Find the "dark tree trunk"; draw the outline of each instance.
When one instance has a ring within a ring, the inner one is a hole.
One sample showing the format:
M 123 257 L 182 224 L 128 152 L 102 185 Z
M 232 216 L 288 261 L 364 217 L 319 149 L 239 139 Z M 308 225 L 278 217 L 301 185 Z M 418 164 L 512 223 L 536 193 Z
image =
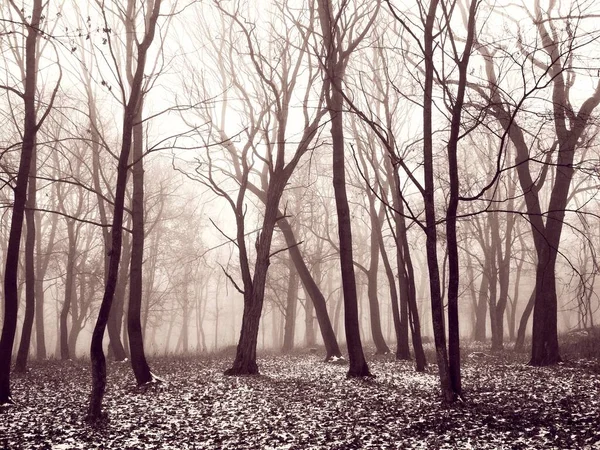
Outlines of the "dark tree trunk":
M 5 259 L 4 286 L 4 316 L 0 346 L 0 405 L 12 402 L 10 387 L 10 374 L 13 346 L 17 323 L 18 299 L 18 270 L 20 246 L 24 214 L 27 198 L 27 189 L 38 124 L 36 117 L 36 109 L 35 100 L 37 75 L 37 40 L 40 21 L 43 6 L 41 0 L 34 0 L 30 23 L 27 27 L 27 35 L 25 43 L 25 86 L 23 98 L 24 104 L 24 118 L 23 139 L 14 193 L 14 199 L 8 243 Z
M 404 217 L 404 205 L 402 197 L 401 185 L 398 170 L 392 167 L 390 162 L 387 161 L 388 174 L 391 174 L 393 181 L 392 190 L 393 188 L 392 196 L 394 208 L 397 212 L 394 213 L 394 223 L 396 235 L 397 259 L 399 270 L 398 274 L 400 291 L 400 295 L 406 297 L 406 301 L 409 317 L 408 317 L 415 356 L 416 370 L 420 372 L 424 371 L 426 367 L 426 357 L 423 349 L 421 332 L 420 317 L 416 300 L 416 290 L 414 270 Z M 387 126 L 391 127 L 391 123 Z
M 330 82 L 336 85 L 332 89 L 328 102 L 331 119 L 331 132 L 333 144 L 333 181 L 338 221 L 338 230 L 340 254 L 340 262 L 344 302 L 346 340 L 349 354 L 349 364 L 348 377 L 362 377 L 371 375 L 363 352 L 360 334 L 356 282 L 353 262 L 352 237 L 350 214 L 346 192 L 343 125 L 342 114 L 342 100 L 340 75 L 334 70 L 327 75 L 334 77 Z
M 284 236 L 287 245 L 289 249 L 289 253 L 303 286 L 304 290 L 309 296 L 314 306 L 315 312 L 320 329 L 322 338 L 326 349 L 326 361 L 334 357 L 340 357 L 342 356 L 335 333 L 332 326 L 327 309 L 325 298 L 322 293 L 307 267 L 301 253 L 289 221 L 284 217 L 278 221 L 278 225 Z
M 107 327 L 109 338 L 109 355 L 116 361 L 123 361 L 127 359 L 127 353 L 121 338 L 126 294 L 129 276 L 130 263 L 132 248 L 132 242 L 129 234 L 123 235 L 121 262 L 114 297 L 113 305 L 110 312 Z
M 124 206 L 128 172 L 128 164 L 132 143 L 132 138 L 134 122 L 141 99 L 145 65 L 148 48 L 153 41 L 161 4 L 161 0 L 156 0 L 146 28 L 146 33 L 142 41 L 137 44 L 137 65 L 131 85 L 131 92 L 125 108 L 123 122 L 121 150 L 119 155 L 114 203 L 113 222 L 111 228 L 111 250 L 105 289 L 96 324 L 92 336 L 90 352 L 92 371 L 92 388 L 87 416 L 87 420 L 92 423 L 99 421 L 103 418 L 102 407 L 102 402 L 106 387 L 106 363 L 102 345 L 108 319 L 116 288 L 121 253 Z
M 31 164 L 25 215 L 26 225 L 25 260 L 25 312 L 19 348 L 16 359 L 15 366 L 15 371 L 21 373 L 26 372 L 28 357 L 29 353 L 34 316 L 36 299 L 35 286 L 36 288 L 35 263 L 35 256 L 34 258 L 36 231 L 35 217 L 36 195 L 37 186 L 36 181 L 37 168 L 36 159 L 36 150 L 34 145 Z
M 295 328 L 296 314 L 298 299 L 298 290 L 299 284 L 297 271 L 293 265 L 293 262 L 290 257 L 287 262 L 289 275 L 285 315 L 284 334 L 282 349 L 283 352 L 288 352 L 292 350 L 294 346 Z M 305 302 L 309 302 L 308 297 Z
M 144 228 L 144 179 L 143 154 L 143 127 L 141 122 L 142 116 L 141 100 L 136 120 L 137 124 L 133 131 L 133 163 L 132 227 L 129 302 L 127 316 L 127 330 L 128 334 L 132 368 L 139 386 L 149 382 L 153 379 L 145 354 L 141 322 L 141 310 L 143 290 L 143 255 L 145 235 Z
M 455 55 L 459 77 L 456 95 L 452 109 L 450 132 L 447 148 L 448 155 L 449 189 L 448 207 L 446 213 L 446 236 L 448 256 L 448 355 L 451 386 L 455 395 L 462 395 L 462 386 L 460 364 L 459 298 L 460 266 L 457 235 L 457 215 L 459 200 L 460 180 L 458 162 L 458 144 L 460 139 L 462 115 L 467 81 L 467 72 L 475 35 L 475 21 L 478 2 L 473 0 L 470 4 L 467 27 L 467 37 L 461 57 Z
M 534 306 L 536 289 L 535 290 L 535 286 L 530 296 L 530 297 L 522 314 L 519 325 L 516 339 L 515 344 L 515 351 L 523 351 L 527 325 Z
M 442 395 L 445 401 L 452 401 L 456 398 L 449 368 L 444 321 L 444 308 L 441 290 L 437 250 L 437 223 L 435 211 L 435 190 L 433 160 L 433 132 L 432 125 L 434 65 L 433 60 L 433 32 L 436 13 L 439 1 L 431 0 L 425 22 L 424 51 L 425 70 L 423 116 L 424 190 L 423 196 L 424 200 L 425 218 L 426 250 L 429 278 L 433 330 Z
M 258 375 L 258 367 L 256 363 L 256 347 L 263 304 L 267 273 L 270 262 L 270 252 L 272 239 L 275 226 L 278 219 L 278 210 L 279 202 L 291 172 L 284 171 L 272 175 L 266 194 L 264 217 L 262 226 L 256 241 L 256 257 L 253 276 L 250 273 L 244 235 L 244 214 L 240 210 L 236 216 L 237 226 L 237 240 L 242 268 L 242 277 L 244 281 L 244 306 L 241 330 L 236 352 L 236 356 L 231 368 L 225 371 L 225 375 Z
M 561 361 L 559 353 L 557 321 L 557 299 L 555 274 L 556 256 L 557 252 L 551 248 L 548 252 L 550 255 L 541 254 L 547 258 L 542 257 L 538 264 L 536 272 L 536 290 L 533 314 L 532 339 L 532 356 L 530 361 L 530 365 L 539 366 L 553 365 Z M 541 296 L 544 300 L 540 301 Z

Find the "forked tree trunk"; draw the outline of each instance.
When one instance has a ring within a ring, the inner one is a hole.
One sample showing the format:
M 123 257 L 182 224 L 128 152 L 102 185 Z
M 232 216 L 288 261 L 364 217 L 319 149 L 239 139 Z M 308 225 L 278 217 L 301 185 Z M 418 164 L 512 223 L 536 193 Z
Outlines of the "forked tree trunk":
M 264 216 L 261 230 L 256 241 L 256 258 L 254 266 L 254 275 L 250 273 L 245 243 L 244 228 L 244 214 L 240 213 L 236 215 L 237 225 L 237 240 L 240 253 L 240 260 L 242 267 L 242 277 L 244 281 L 244 306 L 241 331 L 236 351 L 236 356 L 231 368 L 225 371 L 225 375 L 255 375 L 259 374 L 256 362 L 256 350 L 260 321 L 264 299 L 266 280 L 270 259 L 271 244 L 274 230 L 278 217 L 279 202 L 291 173 L 280 167 L 281 173 L 272 173 L 266 196 Z
M 438 0 L 431 0 L 425 21 L 424 36 L 424 55 L 425 69 L 423 115 L 424 191 L 423 196 L 424 200 L 425 218 L 426 250 L 429 279 L 433 330 L 442 395 L 445 401 L 451 401 L 455 400 L 455 394 L 449 368 L 444 321 L 444 308 L 441 290 L 441 283 L 438 263 L 437 244 L 437 223 L 435 209 L 435 189 L 433 159 L 433 131 L 432 127 L 434 66 L 433 31 L 438 4 Z
M 92 389 L 86 420 L 92 423 L 100 422 L 104 416 L 102 412 L 102 402 L 106 388 L 106 363 L 102 345 L 104 335 L 115 292 L 122 248 L 122 231 L 125 195 L 128 172 L 128 165 L 132 142 L 134 121 L 142 95 L 145 63 L 148 49 L 153 41 L 161 4 L 161 0 L 156 0 L 146 25 L 146 32 L 142 41 L 137 44 L 137 63 L 129 97 L 125 106 L 123 122 L 121 150 L 119 155 L 114 203 L 113 222 L 111 228 L 111 250 L 105 289 L 96 324 L 92 336 L 90 351 L 92 370 Z

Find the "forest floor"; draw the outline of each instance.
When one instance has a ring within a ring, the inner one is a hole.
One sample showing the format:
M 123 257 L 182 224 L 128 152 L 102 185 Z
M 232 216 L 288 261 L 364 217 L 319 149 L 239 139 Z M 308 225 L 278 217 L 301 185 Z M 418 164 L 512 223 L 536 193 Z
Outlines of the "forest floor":
M 89 364 L 82 361 L 32 363 L 28 375 L 13 375 L 13 393 L 17 405 L 0 408 L 0 449 L 217 449 L 357 449 L 361 448 L 438 449 L 600 448 L 600 361 L 587 359 L 571 360 L 554 367 L 536 368 L 526 365 L 526 355 L 513 353 L 465 353 L 462 375 L 466 401 L 448 405 L 441 404 L 435 363 L 424 373 L 415 373 L 412 362 L 398 362 L 390 355 L 370 358 L 370 367 L 376 378 L 366 380 L 346 380 L 346 365 L 323 363 L 317 355 L 308 353 L 291 356 L 265 355 L 259 359 L 260 377 L 226 377 L 221 374 L 231 361 L 231 354 L 180 358 L 151 359 L 152 369 L 167 381 L 147 389 L 135 388 L 129 364 L 109 362 L 109 387 L 104 401 L 110 421 L 102 429 L 92 429 L 83 422 L 90 381 Z

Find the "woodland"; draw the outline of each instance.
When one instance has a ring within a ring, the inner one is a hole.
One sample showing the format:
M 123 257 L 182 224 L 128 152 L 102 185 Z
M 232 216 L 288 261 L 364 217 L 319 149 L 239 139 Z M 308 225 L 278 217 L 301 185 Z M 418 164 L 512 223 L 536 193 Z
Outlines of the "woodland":
M 600 237 L 600 120 L 600 6 L 592 0 L 370 0 L 204 0 L 4 0 L 0 7 L 0 316 L 0 449 L 143 448 L 600 448 L 600 299 L 596 291 Z

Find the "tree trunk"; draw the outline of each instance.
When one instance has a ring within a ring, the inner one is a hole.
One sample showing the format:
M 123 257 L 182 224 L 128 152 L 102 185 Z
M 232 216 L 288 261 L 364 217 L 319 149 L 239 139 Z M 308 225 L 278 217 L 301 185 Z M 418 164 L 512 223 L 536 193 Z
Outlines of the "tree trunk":
M 289 253 L 305 291 L 309 296 L 313 304 L 318 323 L 321 331 L 321 335 L 326 349 L 326 361 L 334 357 L 340 357 L 342 356 L 333 327 L 330 320 L 325 299 L 321 291 L 309 271 L 300 252 L 299 247 L 290 224 L 287 218 L 283 217 L 278 220 L 278 225 L 284 236 L 287 245 L 289 249 Z
M 290 257 L 287 262 L 289 276 L 288 283 L 284 330 L 284 336 L 282 350 L 284 352 L 288 352 L 292 350 L 294 346 L 295 325 L 296 319 L 296 314 L 298 298 L 298 288 L 299 286 L 297 270 L 294 268 L 292 259 Z M 305 302 L 309 302 L 308 297 Z
M 424 186 L 425 231 L 426 237 L 426 250 L 429 278 L 432 318 L 436 355 L 441 386 L 442 395 L 445 401 L 452 401 L 456 398 L 449 368 L 444 321 L 444 309 L 440 283 L 437 249 L 437 223 L 435 211 L 435 190 L 433 160 L 433 132 L 432 125 L 434 65 L 433 60 L 433 32 L 438 0 L 431 0 L 426 18 L 424 43 L 425 78 L 424 85 L 423 120 Z
M 115 291 L 113 304 L 109 316 L 107 327 L 109 338 L 109 352 L 115 361 L 125 361 L 127 358 L 127 354 L 121 338 L 126 292 L 127 290 L 132 244 L 128 233 L 123 236 L 121 262 Z
M 351 221 L 346 191 L 342 108 L 341 81 L 335 69 L 327 75 L 337 77 L 329 81 L 334 85 L 328 101 L 331 119 L 331 132 L 333 144 L 333 181 L 338 221 L 338 230 L 340 253 L 340 262 L 344 302 L 346 340 L 349 354 L 349 364 L 348 377 L 362 377 L 371 375 L 363 352 L 360 334 L 356 282 L 353 261 Z
M 117 177 L 114 202 L 113 222 L 111 228 L 111 234 L 112 238 L 108 271 L 105 289 L 96 324 L 92 336 L 90 352 L 92 371 L 92 389 L 87 416 L 88 421 L 94 423 L 105 417 L 102 411 L 102 401 L 106 387 L 106 363 L 102 345 L 105 331 L 116 288 L 122 245 L 122 231 L 125 195 L 128 172 L 128 164 L 132 143 L 133 126 L 139 103 L 142 97 L 142 89 L 147 51 L 154 38 L 157 20 L 159 15 L 161 0 L 156 0 L 148 21 L 145 35 L 141 42 L 137 43 L 137 65 L 131 86 L 131 92 L 125 108 L 123 121 L 121 149 L 118 162 Z
M 242 321 L 242 326 L 236 352 L 236 356 L 231 368 L 225 371 L 225 375 L 258 375 L 258 367 L 256 363 L 256 347 L 263 304 L 266 281 L 270 259 L 271 244 L 274 230 L 278 217 L 279 202 L 289 178 L 286 171 L 282 173 L 273 173 L 267 190 L 263 223 L 256 241 L 256 257 L 253 277 L 250 273 L 245 243 L 244 228 L 244 216 L 243 212 L 236 213 L 237 229 L 237 240 L 244 283 L 244 311 Z
M 14 198 L 7 250 L 5 257 L 4 288 L 4 316 L 2 332 L 0 340 L 0 405 L 12 403 L 10 387 L 10 374 L 13 346 L 17 323 L 18 299 L 18 271 L 20 246 L 24 214 L 27 197 L 27 189 L 38 124 L 36 117 L 36 106 L 35 102 L 37 73 L 37 40 L 41 15 L 43 7 L 41 0 L 34 0 L 30 24 L 27 28 L 27 35 L 25 43 L 25 86 L 23 98 L 24 102 L 24 118 L 23 139 L 14 193 Z
M 314 347 L 316 343 L 316 339 L 314 325 L 314 305 L 309 299 L 308 293 L 304 289 L 306 299 L 304 304 L 305 306 L 305 346 L 310 348 Z
M 69 219 L 67 223 L 68 231 L 68 248 L 66 268 L 64 294 L 64 300 L 60 315 L 60 355 L 62 360 L 66 360 L 70 359 L 68 340 L 68 318 L 72 303 L 73 298 L 75 265 L 76 251 L 77 247 L 73 220 Z M 73 316 L 73 321 L 76 319 Z
M 370 262 L 369 267 L 366 273 L 367 277 L 367 295 L 369 303 L 370 321 L 372 337 L 376 348 L 376 354 L 388 354 L 390 351 L 383 336 L 381 324 L 380 311 L 378 296 L 378 276 L 380 247 L 381 223 L 382 217 L 380 218 L 375 208 L 375 199 L 372 193 L 368 192 L 371 233 L 370 234 Z M 406 343 L 408 348 L 408 341 Z
M 404 203 L 402 197 L 401 185 L 399 175 L 397 168 L 393 168 L 387 159 L 388 174 L 392 174 L 393 183 L 392 188 L 393 189 L 392 196 L 394 208 L 397 212 L 394 212 L 394 222 L 396 234 L 397 260 L 399 269 L 398 273 L 400 292 L 400 296 L 405 296 L 409 317 L 408 317 L 415 356 L 416 370 L 420 372 L 425 371 L 426 365 L 426 359 L 422 343 L 420 316 L 416 300 L 417 297 L 416 290 L 414 270 L 404 217 Z
M 36 299 L 35 286 L 36 288 L 35 263 L 34 250 L 35 252 L 36 229 L 35 218 L 36 196 L 37 184 L 36 186 L 37 165 L 36 161 L 37 157 L 37 153 L 34 145 L 30 170 L 31 177 L 29 181 L 25 215 L 26 225 L 25 260 L 25 312 L 22 329 L 20 344 L 15 363 L 15 371 L 21 373 L 25 373 L 26 371 L 31 339 L 31 334 L 33 325 Z
M 132 173 L 133 182 L 132 205 L 132 230 L 130 262 L 130 278 L 129 299 L 127 317 L 127 330 L 132 367 L 138 386 L 152 381 L 153 377 L 145 355 L 141 321 L 141 312 L 143 289 L 143 256 L 145 236 L 144 225 L 144 182 L 143 147 L 142 101 L 140 101 L 140 106 L 135 118 L 136 125 L 133 130 L 133 163 Z
M 400 318 L 398 302 L 398 294 L 396 286 L 396 281 L 394 275 L 385 247 L 381 232 L 379 235 L 379 246 L 386 274 L 388 281 L 390 296 L 392 315 L 397 346 L 396 349 L 396 359 L 400 360 L 405 359 L 400 347 L 401 338 L 400 323 Z
M 50 231 L 45 254 L 42 257 L 41 242 L 42 235 L 41 230 L 41 220 L 40 213 L 36 211 L 35 216 L 38 225 L 36 228 L 36 252 L 37 256 L 36 261 L 36 283 L 35 287 L 36 303 L 35 307 L 36 343 L 36 358 L 40 360 L 46 359 L 45 329 L 44 324 L 44 303 L 45 297 L 44 284 L 44 280 L 50 260 L 55 244 L 55 238 L 58 221 L 58 215 L 54 214 L 51 217 Z

